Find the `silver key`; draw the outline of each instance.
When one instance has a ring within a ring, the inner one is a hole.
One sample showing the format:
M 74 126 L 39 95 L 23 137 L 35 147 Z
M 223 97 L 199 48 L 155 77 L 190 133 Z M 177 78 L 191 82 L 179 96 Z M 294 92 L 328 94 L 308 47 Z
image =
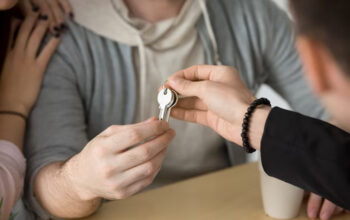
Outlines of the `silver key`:
M 167 110 L 166 120 L 168 123 L 170 115 L 171 111 L 172 108 L 177 104 L 179 97 L 179 95 L 173 90 L 169 89 L 171 93 L 172 91 L 174 98 L 173 103 L 169 106 Z
M 170 112 L 172 107 L 173 107 L 177 104 L 178 98 L 178 96 L 176 92 L 170 89 L 166 88 L 163 88 L 158 94 L 158 100 L 160 112 L 159 116 L 159 120 L 164 120 L 168 122 L 169 120 Z

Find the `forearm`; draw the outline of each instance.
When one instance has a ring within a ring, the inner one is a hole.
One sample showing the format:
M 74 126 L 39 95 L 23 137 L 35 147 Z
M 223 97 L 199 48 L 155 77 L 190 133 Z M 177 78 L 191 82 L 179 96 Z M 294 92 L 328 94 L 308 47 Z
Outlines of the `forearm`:
M 66 169 L 66 163 L 62 162 L 58 162 L 49 165 L 40 170 L 38 174 L 35 179 L 34 188 L 35 195 L 42 207 L 48 211 L 52 215 L 61 218 L 79 218 L 88 216 L 95 212 L 99 206 L 101 201 L 100 199 L 89 200 L 85 200 L 79 197 L 75 187 L 72 183 L 69 176 L 70 175 L 68 169 Z
M 269 114 L 261 144 L 261 149 L 262 163 L 265 171 L 270 175 L 293 184 L 322 196 L 342 207 L 349 209 L 350 200 L 349 186 L 350 173 L 349 175 L 350 164 L 348 159 L 349 153 L 350 134 L 322 121 L 284 110 L 276 108 Z
M 26 123 L 24 119 L 18 116 L 14 115 L 4 114 L 0 114 L 0 139 L 5 140 L 6 140 L 13 143 L 22 150 L 24 136 Z
M 22 154 L 14 145 L 14 144 L 7 141 L 0 140 L 0 202 L 2 199 L 2 207 L 0 207 L 0 219 L 7 219 L 13 207 L 20 196 L 22 191 L 25 172 L 25 160 Z

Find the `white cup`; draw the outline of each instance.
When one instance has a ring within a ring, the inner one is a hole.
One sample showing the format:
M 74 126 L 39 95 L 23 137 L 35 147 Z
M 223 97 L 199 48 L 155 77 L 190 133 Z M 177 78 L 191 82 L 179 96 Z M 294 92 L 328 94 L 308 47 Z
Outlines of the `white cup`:
M 298 216 L 300 211 L 301 206 L 304 194 L 304 190 L 292 185 L 277 179 L 273 177 L 268 176 L 263 169 L 260 156 L 259 157 L 259 163 L 260 179 L 262 195 L 263 205 L 266 214 L 271 217 L 277 219 L 292 219 Z

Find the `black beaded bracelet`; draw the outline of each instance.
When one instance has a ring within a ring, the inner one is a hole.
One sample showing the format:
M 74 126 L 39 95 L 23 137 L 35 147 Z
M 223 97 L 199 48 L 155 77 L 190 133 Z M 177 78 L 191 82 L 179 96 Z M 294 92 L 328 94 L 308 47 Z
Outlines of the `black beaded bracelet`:
M 242 132 L 241 134 L 243 145 L 244 150 L 248 153 L 252 153 L 256 151 L 255 149 L 251 147 L 248 136 L 249 127 L 249 123 L 251 118 L 251 116 L 255 109 L 260 105 L 266 105 L 271 107 L 271 104 L 269 100 L 265 98 L 262 98 L 255 100 L 249 107 L 245 115 L 242 126 Z

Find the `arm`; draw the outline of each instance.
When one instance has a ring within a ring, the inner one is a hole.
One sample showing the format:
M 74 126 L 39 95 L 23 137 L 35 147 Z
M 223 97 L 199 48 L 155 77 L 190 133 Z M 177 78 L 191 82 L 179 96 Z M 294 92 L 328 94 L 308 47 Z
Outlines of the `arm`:
M 34 186 L 34 192 L 37 199 L 44 209 L 48 211 L 51 215 L 63 218 L 75 218 L 80 217 L 87 216 L 93 213 L 100 205 L 101 200 L 100 198 L 90 199 L 83 199 L 77 194 L 77 190 L 72 183 L 70 174 L 67 169 L 68 163 L 62 162 L 54 162 L 42 168 L 37 175 L 35 179 Z
M 23 182 L 25 171 L 25 160 L 22 154 L 16 146 L 10 142 L 1 140 L 0 143 L 0 203 L 2 203 L 2 208 L 0 205 L 0 219 L 7 219 L 10 215 L 12 208 L 15 204 L 19 198 L 22 191 Z
M 271 108 L 259 107 L 254 111 L 250 123 L 248 136 L 251 144 L 255 149 L 260 149 L 261 144 L 263 163 L 267 173 L 300 186 L 324 196 L 339 205 L 349 208 L 349 190 L 346 190 L 350 187 L 349 176 L 350 164 L 348 159 L 350 135 L 331 125 L 316 119 L 312 119 L 298 114 L 276 109 L 270 113 Z M 191 97 L 180 100 L 176 107 L 172 109 L 172 116 L 179 119 L 197 123 L 210 127 L 225 138 L 240 145 L 242 144 L 241 135 L 243 118 L 251 102 L 255 99 L 239 78 L 237 71 L 233 68 L 221 66 L 195 66 L 176 73 L 168 79 L 168 84 L 180 94 Z
M 4 112 L 15 112 L 21 114 L 25 117 L 30 113 L 32 107 L 35 103 L 40 89 L 42 79 L 46 66 L 59 43 L 59 38 L 54 38 L 49 40 L 38 54 L 40 44 L 47 30 L 48 26 L 46 22 L 38 20 L 38 13 L 30 13 L 22 23 L 16 20 L 12 21 L 11 25 L 9 46 L 4 63 L 2 68 L 0 80 L 0 158 L 0 199 L 3 206 L 0 211 L 0 219 L 7 219 L 14 205 L 21 195 L 25 171 L 25 160 L 21 152 L 25 130 L 26 120 L 18 115 L 6 113 Z M 18 35 L 14 39 L 14 33 L 18 27 Z
M 80 52 L 73 42 L 74 40 L 71 34 L 67 33 L 63 38 L 63 42 L 53 57 L 45 75 L 41 92 L 37 102 L 29 118 L 25 152 L 28 162 L 28 166 L 27 170 L 28 180 L 26 194 L 26 198 L 34 211 L 43 219 L 48 219 L 52 216 L 65 217 L 85 216 L 91 214 L 99 205 L 99 200 L 95 201 L 82 201 L 74 197 L 75 193 L 69 184 L 65 173 L 62 173 L 62 168 L 65 161 L 79 153 L 88 142 L 86 131 L 85 113 L 83 105 L 83 101 L 76 82 L 76 74 L 80 73 L 83 66 L 82 62 L 76 54 L 80 54 Z
M 304 71 L 297 51 L 295 45 L 295 35 L 292 21 L 288 18 L 287 14 L 271 1 L 264 1 L 264 5 L 266 12 L 265 24 L 266 28 L 265 31 L 268 39 L 263 43 L 263 57 L 265 65 L 265 74 L 267 74 L 266 84 L 270 86 L 289 103 L 293 110 L 312 117 L 323 119 L 328 119 L 328 116 L 321 104 L 313 94 L 304 76 Z
M 284 110 L 275 107 L 268 117 L 261 143 L 261 153 L 264 170 L 270 175 L 322 196 L 342 207 L 350 210 L 350 194 L 348 189 L 350 188 L 350 162 L 348 158 L 350 154 L 349 148 L 350 140 L 350 135 L 342 130 L 324 122 Z
M 119 126 L 112 126 L 90 141 L 88 140 L 86 119 L 83 98 L 84 90 L 81 90 L 76 79 L 78 74 L 85 74 L 86 68 L 80 55 L 81 47 L 88 46 L 82 39 L 77 47 L 74 30 L 66 34 L 58 51 L 54 56 L 45 76 L 42 91 L 30 118 L 27 143 L 28 173 L 28 185 L 26 197 L 35 212 L 43 219 L 47 219 L 52 216 L 60 218 L 79 218 L 88 216 L 98 208 L 103 198 L 112 200 L 127 198 L 148 186 L 159 172 L 168 144 L 175 135 L 173 130 L 169 129 L 167 123 L 154 119 L 138 124 Z M 80 80 L 85 80 L 84 77 L 80 77 Z M 80 81 L 80 85 L 85 83 Z M 90 78 L 86 80 L 94 80 Z
M 329 116 L 315 97 L 308 85 L 304 76 L 302 66 L 295 46 L 294 31 L 292 23 L 284 12 L 280 9 L 271 1 L 265 1 L 266 12 L 266 20 L 265 24 L 267 31 L 268 39 L 265 43 L 264 57 L 265 69 L 267 76 L 266 84 L 270 86 L 286 100 L 290 105 L 292 109 L 305 115 L 325 120 L 329 120 Z M 328 201 L 315 194 L 311 194 L 308 201 L 307 210 L 308 216 L 311 218 L 315 218 L 318 216 L 323 219 L 327 219 L 328 217 L 339 213 L 342 209 Z

